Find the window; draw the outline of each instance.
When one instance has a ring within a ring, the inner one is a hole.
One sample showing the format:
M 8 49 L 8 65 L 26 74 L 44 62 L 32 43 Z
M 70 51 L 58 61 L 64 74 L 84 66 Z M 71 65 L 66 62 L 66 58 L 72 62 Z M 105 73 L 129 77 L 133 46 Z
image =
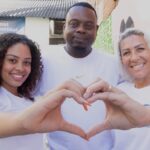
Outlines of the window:
M 49 30 L 50 33 L 49 44 L 63 44 L 64 43 L 63 32 L 64 21 L 52 20 L 50 20 L 50 32 Z
M 23 18 L 15 18 L 7 17 L 9 18 L 1 17 L 0 18 L 0 34 L 2 34 L 8 32 L 15 32 L 19 33 L 24 34 L 25 19 Z

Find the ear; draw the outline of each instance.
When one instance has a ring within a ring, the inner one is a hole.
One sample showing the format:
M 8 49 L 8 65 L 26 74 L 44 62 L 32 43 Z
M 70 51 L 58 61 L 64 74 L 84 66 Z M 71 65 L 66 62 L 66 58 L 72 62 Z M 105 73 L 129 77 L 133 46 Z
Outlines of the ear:
M 96 25 L 96 29 L 98 32 L 99 26 L 99 25 Z
M 64 32 L 66 27 L 66 23 L 64 23 L 63 28 L 63 34 L 64 36 Z
M 123 33 L 124 32 L 126 28 L 124 19 L 122 19 L 120 26 L 120 33 Z
M 129 16 L 126 23 L 126 29 L 129 28 L 135 27 L 134 26 L 134 22 L 131 16 Z
M 66 26 L 66 23 L 64 23 L 63 28 L 63 32 Z

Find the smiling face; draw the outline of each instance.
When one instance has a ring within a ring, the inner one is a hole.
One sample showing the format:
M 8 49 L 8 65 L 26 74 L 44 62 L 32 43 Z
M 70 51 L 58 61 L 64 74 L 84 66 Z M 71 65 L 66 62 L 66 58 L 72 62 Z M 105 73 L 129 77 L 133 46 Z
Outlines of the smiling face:
M 140 87 L 139 88 L 150 84 L 150 49 L 144 37 L 145 36 L 134 35 L 130 35 L 121 41 L 120 45 L 120 49 L 121 59 L 123 65 L 125 69 L 133 79 L 136 86 L 136 87 Z
M 26 45 L 21 43 L 17 43 L 9 48 L 8 49 L 3 62 L 2 70 L 1 74 L 2 82 L 2 86 L 12 93 L 16 95 L 17 95 L 17 88 L 21 86 L 28 77 L 31 71 L 31 55 L 29 47 Z

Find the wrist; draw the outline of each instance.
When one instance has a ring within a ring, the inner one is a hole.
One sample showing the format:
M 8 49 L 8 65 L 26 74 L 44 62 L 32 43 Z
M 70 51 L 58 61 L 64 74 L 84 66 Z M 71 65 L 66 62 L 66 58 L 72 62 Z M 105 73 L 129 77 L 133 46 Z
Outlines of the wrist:
M 145 126 L 146 126 L 150 127 L 150 106 L 146 107 L 146 108 L 144 120 L 144 122 Z
M 23 112 L 21 112 L 15 116 L 14 119 L 15 123 L 14 121 L 14 130 L 16 127 L 16 131 L 15 131 L 17 134 L 18 135 L 31 134 L 35 132 L 31 130 L 30 129 L 28 123 L 27 123 L 25 118 L 26 116 L 25 117 Z

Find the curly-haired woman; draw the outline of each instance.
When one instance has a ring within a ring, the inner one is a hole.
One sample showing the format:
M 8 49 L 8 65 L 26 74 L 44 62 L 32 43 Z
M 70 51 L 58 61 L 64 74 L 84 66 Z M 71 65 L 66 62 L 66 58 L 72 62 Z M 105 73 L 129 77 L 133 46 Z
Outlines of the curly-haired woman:
M 41 99 L 33 104 L 34 98 L 32 92 L 35 88 L 42 74 L 42 70 L 43 66 L 41 60 L 41 56 L 40 51 L 38 47 L 33 41 L 29 39 L 24 35 L 13 33 L 5 33 L 0 36 L 0 119 L 5 121 L 0 125 L 0 137 L 4 137 L 0 139 L 0 147 L 5 150 L 11 150 L 9 149 L 18 150 L 24 149 L 31 150 L 44 150 L 43 141 L 43 134 L 29 134 L 39 132 L 39 133 L 51 131 L 60 130 L 67 131 L 85 137 L 84 131 L 79 127 L 68 122 L 64 120 L 61 114 L 60 107 L 66 96 L 67 97 L 73 97 L 78 103 L 83 104 L 84 101 L 78 93 L 84 90 L 76 81 L 67 81 L 54 90 L 49 92 L 40 98 Z M 11 122 L 11 126 L 9 125 Z M 29 105 L 34 104 L 31 106 Z M 27 134 L 29 135 L 22 135 Z

